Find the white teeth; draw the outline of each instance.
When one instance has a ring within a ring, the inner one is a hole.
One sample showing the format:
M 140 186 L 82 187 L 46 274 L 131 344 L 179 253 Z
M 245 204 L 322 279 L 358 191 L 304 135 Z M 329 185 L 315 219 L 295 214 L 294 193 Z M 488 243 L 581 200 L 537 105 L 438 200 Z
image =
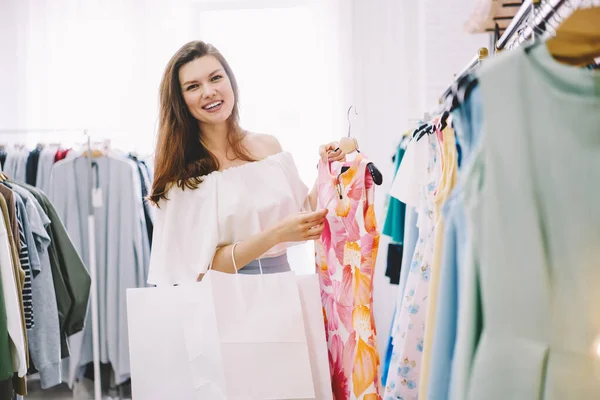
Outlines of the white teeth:
M 211 109 L 214 108 L 222 103 L 221 101 L 216 101 L 218 102 L 215 102 L 203 107 L 203 108 L 207 109 Z

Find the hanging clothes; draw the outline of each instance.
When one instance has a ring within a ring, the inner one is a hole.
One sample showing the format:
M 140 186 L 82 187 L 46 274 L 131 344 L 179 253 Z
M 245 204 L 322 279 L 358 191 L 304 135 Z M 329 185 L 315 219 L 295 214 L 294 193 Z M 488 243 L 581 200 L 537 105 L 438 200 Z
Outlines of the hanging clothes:
M 151 182 L 148 170 L 145 164 L 137 158 L 138 157 L 131 154 L 130 153 L 129 158 L 135 162 L 139 172 L 141 187 L 141 193 L 143 201 L 143 208 L 146 225 L 148 241 L 151 247 L 152 242 L 154 222 L 154 214 L 153 209 L 147 198 L 149 194 L 149 190 L 151 187 Z
M 41 150 L 39 155 L 38 166 L 36 174 L 36 180 L 34 186 L 40 189 L 44 193 L 48 193 L 50 189 L 50 175 L 53 164 L 54 165 L 57 152 L 59 149 L 55 146 L 47 146 Z
M 559 64 L 550 54 L 543 43 L 502 54 L 480 70 L 478 75 L 482 95 L 484 130 L 481 143 L 467 173 L 464 192 L 469 234 L 468 257 L 459 297 L 458 335 L 452 373 L 454 399 L 542 398 L 547 399 L 589 399 L 597 397 L 600 387 L 597 375 L 600 317 L 596 305 L 600 303 L 598 264 L 600 235 L 600 217 L 597 200 L 600 194 L 596 183 L 600 178 L 600 73 Z
M 416 208 L 418 216 L 419 237 L 412 260 L 403 298 L 398 297 L 392 333 L 393 341 L 393 350 L 385 390 L 384 399 L 394 400 L 401 397 L 407 400 L 416 400 L 418 396 L 418 388 L 427 312 L 427 305 L 434 250 L 435 223 L 434 216 L 434 192 L 439 183 L 441 172 L 440 165 L 437 161 L 439 149 L 436 136 L 427 134 L 419 140 L 413 140 L 409 145 L 404 160 L 399 169 L 396 187 L 392 189 L 395 197 Z
M 11 340 L 11 353 L 13 370 L 17 373 L 17 377 L 24 378 L 26 374 L 28 366 L 28 360 L 23 312 L 22 291 L 22 287 L 24 280 L 24 276 L 14 252 L 14 243 L 8 219 L 8 211 L 6 202 L 3 196 L 0 196 L 0 207 L 2 210 L 0 217 L 0 275 L 2 276 L 3 290 L 3 295 L 6 308 L 8 332 Z M 16 393 L 23 395 L 27 394 L 25 381 L 18 379 L 14 381 Z
M 431 356 L 431 348 L 436 327 L 436 313 L 441 271 L 442 255 L 444 232 L 444 219 L 442 211 L 443 206 L 449 197 L 456 183 L 458 162 L 455 134 L 451 126 L 447 126 L 443 131 L 437 131 L 441 136 L 441 147 L 442 149 L 440 158 L 442 173 L 439 185 L 436 189 L 434 200 L 435 206 L 434 218 L 435 222 L 434 254 L 430 284 L 430 291 L 428 299 L 428 305 L 427 318 L 425 324 L 425 330 L 419 392 L 419 397 L 428 399 L 428 384 Z
M 8 331 L 8 318 L 6 304 L 4 299 L 5 295 L 5 291 L 3 281 L 3 274 L 0 270 L 0 399 L 11 399 L 13 395 L 12 379 L 14 372 L 14 368 L 12 358 L 12 349 L 13 343 Z
M 53 281 L 49 254 L 50 236 L 46 230 L 51 222 L 32 193 L 14 183 L 10 188 L 21 196 L 26 209 L 25 230 L 31 254 L 38 254 L 32 258 L 33 280 L 32 284 L 33 308 L 36 319 L 35 324 L 32 329 L 27 332 L 32 367 L 39 372 L 41 388 L 46 389 L 62 383 L 61 364 L 61 336 L 56 295 Z
M 26 183 L 35 186 L 36 184 L 37 175 L 40 156 L 41 151 L 40 147 L 37 147 L 29 153 L 26 164 Z
M 126 306 L 126 289 L 145 286 L 149 259 L 148 240 L 144 245 L 144 236 L 147 232 L 143 210 L 140 179 L 137 165 L 126 157 L 116 154 L 93 158 L 93 172 L 89 174 L 89 160 L 84 157 L 67 158 L 55 164 L 52 170 L 49 196 L 56 208 L 57 213 L 63 221 L 77 251 L 89 266 L 90 254 L 88 235 L 88 217 L 91 211 L 95 215 L 96 238 L 96 262 L 98 273 L 98 299 L 100 362 L 111 364 L 117 385 L 125 382 L 130 376 Z M 72 363 L 78 367 L 93 362 L 91 320 L 91 312 L 81 338 L 77 338 L 78 346 L 72 341 Z M 96 208 L 91 209 L 91 186 L 98 192 Z
M 374 191 L 372 178 L 367 169 L 368 160 L 360 153 L 354 160 L 346 165 L 349 169 L 342 173 L 342 164 L 331 165 L 328 161 L 320 160 L 317 187 L 319 209 L 325 208 L 329 210 L 321 239 L 316 242 L 316 261 L 320 282 L 324 313 L 333 393 L 335 399 L 368 399 L 381 397 L 376 329 L 373 314 L 373 276 L 380 237 L 374 212 Z
M 25 277 L 22 296 L 23 296 L 24 313 L 25 321 L 25 326 L 27 330 L 32 329 L 34 325 L 33 298 L 32 291 L 32 277 L 33 273 L 31 267 L 29 248 L 26 241 L 24 226 L 26 219 L 24 205 L 21 198 L 17 194 L 13 193 L 15 198 L 16 206 L 16 213 L 19 231 L 19 235 L 16 239 L 20 242 L 19 260 L 21 267 L 25 273 Z
M 0 145 L 0 165 L 3 171 L 4 171 L 7 154 L 5 147 L 2 145 Z
M 61 334 L 61 356 L 65 359 L 70 353 L 66 338 L 82 331 L 86 318 L 91 282 L 90 276 L 53 205 L 47 197 L 37 189 L 25 184 L 19 184 L 33 194 L 45 213 L 51 221 L 48 232 L 50 239 L 49 256 L 58 309 Z
M 397 299 L 405 299 L 404 295 L 409 274 L 411 261 L 412 262 L 419 235 L 419 229 L 417 225 L 418 216 L 414 208 L 410 206 L 406 206 L 404 243 L 403 250 L 403 254 L 400 279 L 397 296 Z M 388 343 L 383 366 L 382 381 L 382 385 L 385 386 L 390 368 L 391 359 L 393 352 L 395 319 L 398 312 L 398 307 L 402 306 L 401 302 L 396 301 L 392 322 L 390 326 Z
M 388 262 L 385 275 L 390 278 L 390 284 L 399 284 L 400 280 L 401 268 L 403 252 L 406 204 L 388 194 L 388 202 L 386 216 L 384 226 L 382 232 L 385 235 L 390 237 L 392 242 L 389 246 L 388 253 Z M 394 174 L 396 174 L 402 161 L 405 151 L 402 145 L 399 145 L 396 152 L 394 159 L 395 164 L 394 169 Z
M 459 302 L 460 282 L 464 281 L 464 272 L 466 257 L 467 231 L 466 213 L 463 198 L 464 175 L 463 170 L 463 165 L 469 165 L 475 150 L 479 145 L 481 122 L 481 108 L 480 91 L 477 87 L 467 99 L 463 105 L 452 113 L 452 122 L 455 128 L 456 137 L 459 141 L 462 152 L 462 156 L 459 162 L 459 171 L 457 183 L 443 208 L 444 219 L 445 223 L 440 276 L 440 284 L 438 294 L 436 318 L 436 327 L 432 344 L 431 367 L 428 385 L 428 398 L 443 400 L 450 398 L 450 380 L 455 351 Z
M 21 148 L 15 147 L 8 150 L 3 170 L 11 179 L 24 182 L 26 181 L 26 166 L 29 152 Z

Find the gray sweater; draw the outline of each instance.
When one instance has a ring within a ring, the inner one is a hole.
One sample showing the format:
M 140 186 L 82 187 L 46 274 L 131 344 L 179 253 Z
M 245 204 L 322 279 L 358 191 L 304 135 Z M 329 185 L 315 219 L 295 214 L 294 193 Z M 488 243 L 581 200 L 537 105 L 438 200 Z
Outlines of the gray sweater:
M 93 210 L 95 219 L 99 328 L 100 362 L 111 364 L 118 385 L 130 378 L 129 352 L 126 307 L 126 289 L 145 286 L 149 256 L 149 250 L 144 233 L 146 229 L 143 211 L 140 179 L 136 164 L 122 156 L 105 156 L 93 159 L 96 166 L 90 182 L 88 162 L 86 158 L 67 159 L 56 163 L 52 169 L 49 195 L 77 250 L 89 269 L 90 250 L 88 243 L 89 188 L 91 184 L 101 191 L 102 205 Z M 92 354 L 91 313 L 88 313 L 81 349 L 71 348 L 71 356 L 76 357 L 75 364 L 81 366 L 93 361 Z

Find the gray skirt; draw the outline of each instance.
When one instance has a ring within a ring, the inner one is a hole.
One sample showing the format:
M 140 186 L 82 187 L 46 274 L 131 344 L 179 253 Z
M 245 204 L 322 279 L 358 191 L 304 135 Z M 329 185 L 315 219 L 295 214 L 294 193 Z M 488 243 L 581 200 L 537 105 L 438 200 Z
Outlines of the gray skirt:
M 276 273 L 287 272 L 291 271 L 291 269 L 288 261 L 287 254 L 282 255 L 277 257 L 269 258 L 265 258 L 260 260 L 260 264 L 262 265 L 262 270 L 263 274 L 271 274 Z M 239 270 L 239 274 L 250 274 L 255 275 L 260 274 L 260 269 L 258 260 L 254 260 Z

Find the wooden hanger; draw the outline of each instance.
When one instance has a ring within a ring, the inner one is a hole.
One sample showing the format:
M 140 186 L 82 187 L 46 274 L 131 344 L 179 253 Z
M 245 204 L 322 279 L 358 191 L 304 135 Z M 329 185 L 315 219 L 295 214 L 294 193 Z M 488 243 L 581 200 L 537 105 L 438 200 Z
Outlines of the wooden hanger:
M 101 150 L 97 149 L 92 149 L 91 152 L 91 157 L 94 158 L 99 158 L 104 156 L 105 155 Z M 88 157 L 88 152 L 87 150 L 82 153 L 81 157 Z
M 354 106 L 350 106 L 347 113 L 348 121 L 348 133 L 347 137 L 343 137 L 339 142 L 339 147 L 343 152 L 345 154 L 350 154 L 356 151 L 356 152 L 360 153 L 358 142 L 355 138 L 351 137 L 351 127 L 350 112 L 354 107 L 355 115 L 357 115 L 356 109 Z M 373 179 L 373 182 L 377 185 L 381 185 L 383 181 L 383 178 L 381 173 L 375 165 L 371 161 L 367 165 L 367 169 L 368 169 Z M 343 166 L 341 170 L 342 174 L 350 167 Z
M 546 46 L 553 57 L 558 61 L 567 64 L 579 66 L 584 66 L 592 64 L 596 58 L 600 57 L 600 6 L 577 9 L 566 19 L 560 24 L 556 31 L 556 35 L 546 41 Z

